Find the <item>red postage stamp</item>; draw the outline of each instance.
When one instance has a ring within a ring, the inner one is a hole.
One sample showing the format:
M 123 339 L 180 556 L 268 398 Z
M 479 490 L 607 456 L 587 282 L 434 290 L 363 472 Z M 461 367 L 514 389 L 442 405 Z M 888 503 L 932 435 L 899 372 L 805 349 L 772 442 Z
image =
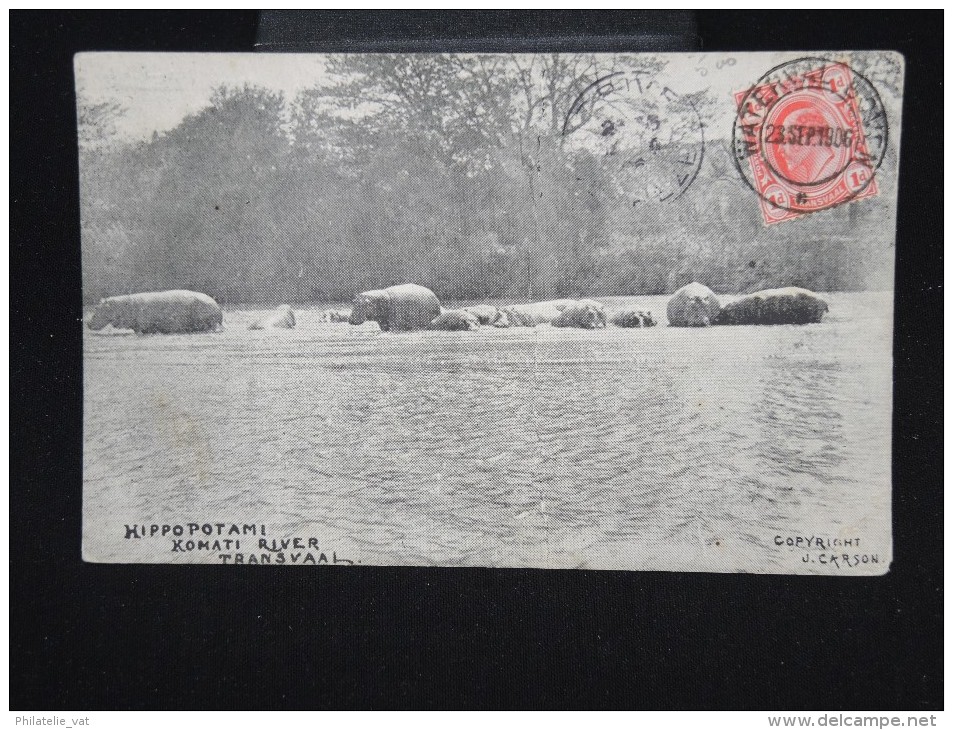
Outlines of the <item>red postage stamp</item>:
M 758 194 L 764 223 L 772 224 L 845 203 L 877 195 L 878 189 L 875 174 L 878 161 L 870 153 L 865 135 L 863 119 L 851 68 L 845 64 L 833 62 L 812 67 L 788 68 L 785 73 L 773 75 L 747 90 L 734 94 L 738 110 L 735 139 L 736 153 L 740 167 L 750 167 L 745 177 Z

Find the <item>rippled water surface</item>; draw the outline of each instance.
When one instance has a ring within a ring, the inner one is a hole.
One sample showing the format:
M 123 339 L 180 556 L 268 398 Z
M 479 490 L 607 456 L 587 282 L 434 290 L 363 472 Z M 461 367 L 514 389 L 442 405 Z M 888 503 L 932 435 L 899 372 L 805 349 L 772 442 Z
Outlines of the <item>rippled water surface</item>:
M 863 554 L 878 554 L 880 562 L 851 572 L 884 572 L 890 560 L 891 294 L 831 294 L 831 312 L 820 325 L 683 329 L 664 327 L 665 297 L 606 298 L 607 308 L 650 308 L 662 321 L 658 328 L 591 331 L 543 327 L 456 333 L 381 333 L 375 325 L 321 324 L 318 309 L 299 311 L 296 331 L 248 331 L 247 326 L 261 311 L 227 311 L 224 332 L 175 336 L 85 332 L 84 556 L 109 561 L 218 561 L 213 554 L 169 553 L 169 540 L 123 540 L 125 523 L 266 522 L 269 536 L 316 536 L 323 548 L 367 564 L 461 565 L 832 572 L 831 566 L 801 562 L 805 551 L 776 545 L 778 536 L 860 537 Z

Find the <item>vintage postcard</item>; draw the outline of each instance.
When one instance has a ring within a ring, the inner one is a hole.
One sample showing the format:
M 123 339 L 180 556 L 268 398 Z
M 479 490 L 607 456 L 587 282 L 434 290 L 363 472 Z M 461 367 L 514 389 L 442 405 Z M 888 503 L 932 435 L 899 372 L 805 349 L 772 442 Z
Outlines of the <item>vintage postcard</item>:
M 834 51 L 819 53 L 597 54 L 80 54 L 75 58 L 82 215 L 84 389 L 83 558 L 89 562 L 277 566 L 468 566 L 816 574 L 850 576 L 886 574 L 891 564 L 892 327 L 897 180 L 904 63 L 897 53 Z

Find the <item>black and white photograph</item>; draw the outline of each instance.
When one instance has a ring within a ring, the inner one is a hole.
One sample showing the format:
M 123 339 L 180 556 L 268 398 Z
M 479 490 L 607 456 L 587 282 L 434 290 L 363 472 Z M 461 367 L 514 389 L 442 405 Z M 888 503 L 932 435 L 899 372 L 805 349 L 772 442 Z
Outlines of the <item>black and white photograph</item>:
M 76 56 L 84 317 L 83 554 L 85 561 L 291 565 L 415 565 L 871 575 L 885 574 L 891 563 L 891 415 L 894 248 L 903 58 L 889 51 L 821 54 L 177 54 L 87 53 Z
M 211 710 L 232 724 L 330 725 L 374 720 L 337 711 L 413 711 L 494 712 L 493 723 L 578 723 L 589 710 L 597 723 L 677 727 L 680 715 L 713 727 L 935 727 L 943 722 L 943 14 L 936 12 L 743 8 L 738 10 L 78 10 L 10 12 L 10 305 L 9 686 L 11 727 L 208 726 Z M 446 723 L 418 712 L 396 721 Z

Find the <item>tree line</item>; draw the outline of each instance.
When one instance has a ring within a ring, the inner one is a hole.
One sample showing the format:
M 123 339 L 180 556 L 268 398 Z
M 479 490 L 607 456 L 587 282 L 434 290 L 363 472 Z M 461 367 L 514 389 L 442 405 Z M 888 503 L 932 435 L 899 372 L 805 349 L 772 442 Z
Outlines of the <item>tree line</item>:
M 719 291 L 736 293 L 786 283 L 824 291 L 891 285 L 872 276 L 891 253 L 875 205 L 845 206 L 793 223 L 764 227 L 754 196 L 733 167 L 729 142 L 710 133 L 699 174 L 685 194 L 670 202 L 632 200 L 631 177 L 599 148 L 567 144 L 564 122 L 574 102 L 594 81 L 621 70 L 657 75 L 665 60 L 584 55 L 371 55 L 330 56 L 326 83 L 288 99 L 271 90 L 253 86 L 216 88 L 207 106 L 168 131 L 139 142 L 121 141 L 111 126 L 123 110 L 111 103 L 79 107 L 84 296 L 87 302 L 119 293 L 172 288 L 198 289 L 225 303 L 348 301 L 355 292 L 407 281 L 432 288 L 442 300 L 659 294 L 696 279 Z M 686 100 L 703 115 L 716 101 L 699 94 Z

